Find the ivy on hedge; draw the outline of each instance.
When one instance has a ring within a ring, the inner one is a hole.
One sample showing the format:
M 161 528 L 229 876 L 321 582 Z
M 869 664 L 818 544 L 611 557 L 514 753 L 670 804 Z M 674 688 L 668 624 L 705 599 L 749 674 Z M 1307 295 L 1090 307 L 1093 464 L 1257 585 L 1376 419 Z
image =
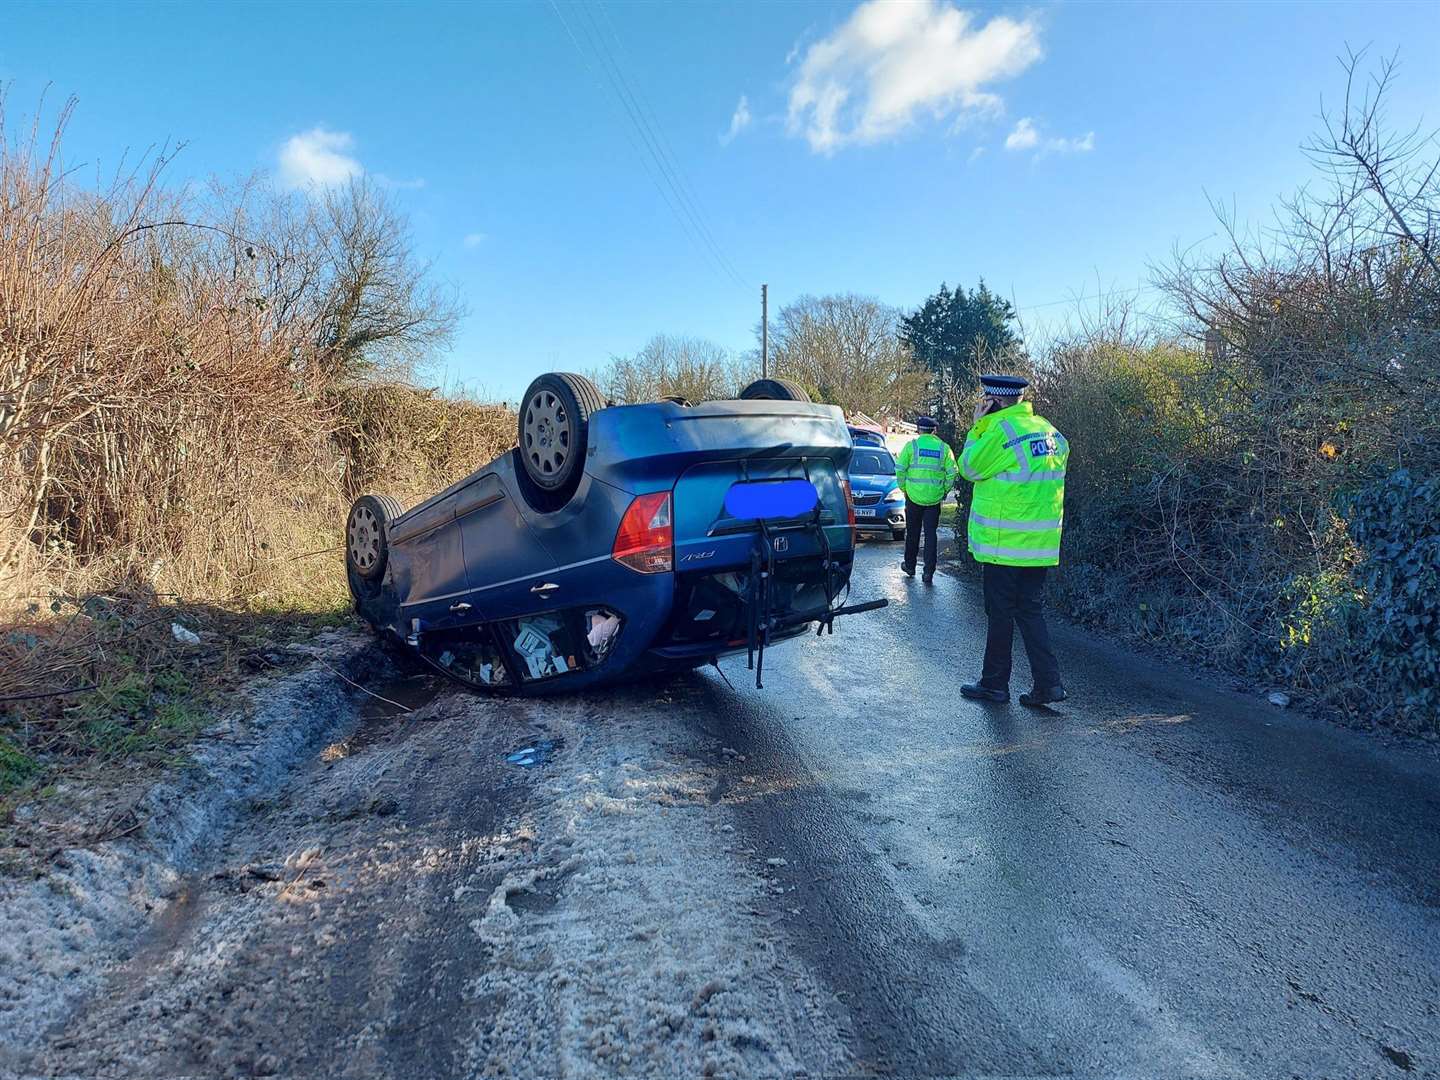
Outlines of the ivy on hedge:
M 1350 608 L 1346 636 L 1370 688 L 1385 688 L 1393 706 L 1375 719 L 1413 730 L 1440 731 L 1440 478 L 1420 478 L 1404 467 L 1343 500 L 1339 509 L 1348 521 L 1351 535 L 1366 555 L 1355 569 L 1355 583 L 1365 598 L 1363 604 Z

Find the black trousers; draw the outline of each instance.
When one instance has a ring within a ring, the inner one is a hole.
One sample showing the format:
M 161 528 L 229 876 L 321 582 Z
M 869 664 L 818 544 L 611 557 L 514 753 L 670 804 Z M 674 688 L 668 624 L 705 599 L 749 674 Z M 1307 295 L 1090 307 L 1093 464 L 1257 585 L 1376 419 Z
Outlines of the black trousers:
M 941 504 L 927 506 L 916 503 L 906 498 L 906 522 L 905 547 L 903 565 L 912 571 L 915 567 L 920 545 L 922 530 L 924 537 L 924 574 L 933 575 L 937 561 L 937 530 L 940 516 Z
M 1008 690 L 1011 674 L 1014 627 L 1018 623 L 1029 661 L 1036 689 L 1047 689 L 1060 685 L 1061 679 L 1042 609 L 1046 567 L 1021 567 L 983 563 L 983 592 L 988 624 L 987 639 L 980 685 L 991 689 Z

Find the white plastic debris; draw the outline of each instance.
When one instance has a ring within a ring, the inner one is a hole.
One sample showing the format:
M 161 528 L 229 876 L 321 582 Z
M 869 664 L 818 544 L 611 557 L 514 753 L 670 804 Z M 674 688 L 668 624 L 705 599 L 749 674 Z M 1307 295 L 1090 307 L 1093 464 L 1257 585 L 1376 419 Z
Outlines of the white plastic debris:
M 189 645 L 198 645 L 202 642 L 198 635 L 177 622 L 172 622 L 172 633 L 176 641 L 182 644 Z
M 1268 701 L 1273 705 L 1281 708 L 1285 708 L 1289 706 L 1291 702 L 1290 696 L 1282 692 L 1276 691 L 1268 695 Z
M 590 612 L 590 627 L 587 633 L 587 639 L 592 650 L 600 656 L 606 653 L 619 629 L 620 621 L 618 617 L 607 612 Z
M 568 669 L 568 665 L 553 644 L 551 635 L 561 628 L 560 620 L 554 617 L 543 616 L 520 620 L 518 636 L 514 639 L 514 646 L 525 662 L 532 678 L 539 679 Z

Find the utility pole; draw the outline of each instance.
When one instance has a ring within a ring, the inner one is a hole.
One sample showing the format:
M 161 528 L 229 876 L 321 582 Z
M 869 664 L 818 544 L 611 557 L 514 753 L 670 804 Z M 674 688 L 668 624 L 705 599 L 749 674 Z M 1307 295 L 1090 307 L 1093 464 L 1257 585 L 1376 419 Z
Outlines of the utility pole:
M 762 308 L 762 378 L 768 378 L 768 284 L 762 284 L 761 288 Z

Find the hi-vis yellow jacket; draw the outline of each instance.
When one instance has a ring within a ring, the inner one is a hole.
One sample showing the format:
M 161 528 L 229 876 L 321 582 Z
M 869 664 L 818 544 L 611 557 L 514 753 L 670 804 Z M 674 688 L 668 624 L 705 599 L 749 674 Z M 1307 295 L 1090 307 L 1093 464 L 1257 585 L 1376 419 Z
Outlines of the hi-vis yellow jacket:
M 969 430 L 959 462 L 960 474 L 975 485 L 968 527 L 969 550 L 978 561 L 1017 566 L 1047 566 L 1058 565 L 1063 516 L 1064 478 L 1069 449 L 1068 442 L 1047 420 L 1034 414 L 1030 402 L 1021 402 L 985 416 Z
M 908 500 L 918 505 L 929 506 L 938 504 L 955 485 L 958 473 L 955 457 L 949 445 L 934 434 L 924 432 L 905 445 L 896 459 L 896 481 Z

